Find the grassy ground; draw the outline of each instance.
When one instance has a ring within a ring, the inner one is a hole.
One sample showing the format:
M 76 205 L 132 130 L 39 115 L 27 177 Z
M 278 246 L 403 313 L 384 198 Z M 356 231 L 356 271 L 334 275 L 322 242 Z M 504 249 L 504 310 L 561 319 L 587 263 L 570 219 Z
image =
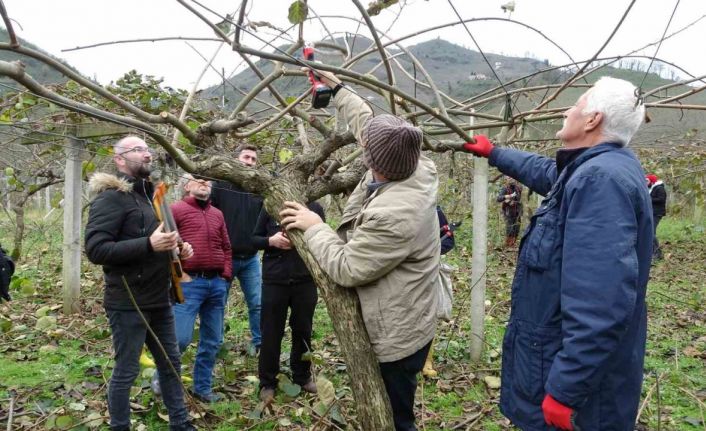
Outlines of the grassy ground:
M 5 426 L 12 398 L 13 429 L 85 429 L 106 428 L 106 385 L 112 367 L 109 331 L 100 302 L 100 269 L 84 263 L 82 285 L 83 305 L 81 315 L 65 316 L 61 313 L 60 220 L 33 216 L 27 240 L 25 258 L 19 265 L 12 290 L 14 301 L 0 306 L 0 425 Z M 638 427 L 642 429 L 685 430 L 705 430 L 706 368 L 706 313 L 704 309 L 706 242 L 703 224 L 665 218 L 658 231 L 665 250 L 665 259 L 654 266 L 648 292 L 649 328 L 643 399 Z M 501 248 L 500 230 L 493 220 L 487 287 L 486 348 L 481 361 L 473 364 L 469 358 L 469 314 L 470 238 L 467 225 L 458 233 L 457 247 L 446 260 L 458 267 L 455 277 L 454 321 L 440 326 L 434 350 L 439 378 L 421 381 L 417 396 L 418 428 L 428 430 L 466 429 L 491 430 L 513 429 L 497 410 L 498 392 L 488 386 L 485 377 L 500 377 L 500 348 L 509 306 L 509 291 L 516 254 Z M 243 429 L 263 430 L 286 429 L 356 429 L 355 406 L 348 386 L 345 368 L 323 302 L 316 310 L 313 346 L 315 375 L 331 381 L 338 399 L 335 414 L 328 412 L 323 419 L 315 397 L 306 395 L 290 396 L 280 390 L 272 410 L 261 412 L 257 405 L 257 361 L 244 354 L 247 343 L 247 312 L 239 288 L 232 289 L 225 342 L 216 370 L 216 389 L 227 399 L 207 408 L 190 402 L 191 414 L 202 429 L 224 430 Z M 133 414 L 136 429 L 167 429 L 165 410 L 149 391 L 149 377 L 153 370 L 145 367 L 133 390 Z M 0 223 L 0 241 L 8 245 L 13 227 L 5 218 Z M 194 348 L 185 355 L 185 374 L 189 375 Z M 287 374 L 288 341 L 284 342 L 282 371 Z M 281 386 L 293 395 L 296 391 L 284 379 Z

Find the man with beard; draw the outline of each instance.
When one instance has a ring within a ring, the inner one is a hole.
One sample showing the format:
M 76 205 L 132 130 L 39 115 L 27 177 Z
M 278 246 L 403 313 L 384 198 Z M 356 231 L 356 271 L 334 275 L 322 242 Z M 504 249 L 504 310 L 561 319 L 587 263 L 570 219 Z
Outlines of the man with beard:
M 164 401 L 169 413 L 170 430 L 186 431 L 195 429 L 190 423 L 180 382 L 180 353 L 177 345 L 170 287 L 170 252 L 177 247 L 177 232 L 165 233 L 156 216 L 152 204 L 153 186 L 149 179 L 153 154 L 143 139 L 130 135 L 115 144 L 113 160 L 118 170 L 117 175 L 98 173 L 91 178 L 90 190 L 98 195 L 91 203 L 85 235 L 85 250 L 90 261 L 103 266 L 105 286 L 104 306 L 111 327 L 115 364 L 108 388 L 108 403 L 111 430 L 130 430 L 130 389 L 140 371 L 139 359 L 144 343 L 148 346 L 156 362 Z M 180 254 L 181 259 L 189 259 L 194 252 L 188 243 L 183 243 Z M 156 337 L 151 336 L 131 298 L 133 298 Z M 167 356 L 163 354 L 159 344 L 163 346 Z
M 237 279 L 244 296 L 248 309 L 248 315 L 251 338 L 246 349 L 249 356 L 258 356 L 261 344 L 261 334 L 260 325 L 261 319 L 262 277 L 260 260 L 252 239 L 252 233 L 256 225 L 262 206 L 262 197 L 246 191 L 240 187 L 224 181 L 219 181 L 214 184 L 211 196 L 212 205 L 222 211 L 225 219 L 232 250 L 232 277 Z M 258 158 L 257 147 L 250 144 L 241 144 L 235 151 L 236 159 L 245 166 L 251 168 L 256 166 Z
M 608 430 L 633 431 L 641 392 L 647 326 L 645 297 L 652 255 L 653 227 L 650 200 L 640 162 L 627 146 L 644 119 L 644 105 L 639 101 L 635 87 L 627 81 L 603 76 L 564 113 L 564 126 L 556 135 L 564 143 L 554 159 L 509 148 L 494 147 L 485 136 L 475 136 L 475 142 L 463 145 L 467 151 L 489 159 L 490 164 L 545 197 L 521 240 L 511 298 L 511 311 L 504 339 L 500 409 L 515 425 L 524 430 Z

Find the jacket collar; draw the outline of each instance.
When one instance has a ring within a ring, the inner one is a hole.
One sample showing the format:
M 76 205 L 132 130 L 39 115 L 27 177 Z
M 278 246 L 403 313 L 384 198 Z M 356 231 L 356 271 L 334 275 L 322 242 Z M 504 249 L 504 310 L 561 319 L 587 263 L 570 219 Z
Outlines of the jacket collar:
M 594 146 L 567 150 L 563 149 L 557 152 L 557 175 L 560 175 L 564 169 L 570 166 L 574 168 L 580 165 L 589 159 L 603 153 L 620 149 L 624 147 L 622 144 L 615 142 L 606 142 Z M 562 159 L 561 164 L 560 166 L 560 158 Z
M 183 198 L 184 203 L 185 202 L 194 208 L 207 210 L 210 208 L 211 204 L 210 198 L 206 201 L 206 205 L 203 207 L 201 206 L 195 197 L 188 195 Z
M 151 200 L 154 194 L 154 188 L 153 184 L 149 179 L 137 178 L 126 174 L 122 172 L 118 172 L 117 177 L 133 185 L 133 191 Z

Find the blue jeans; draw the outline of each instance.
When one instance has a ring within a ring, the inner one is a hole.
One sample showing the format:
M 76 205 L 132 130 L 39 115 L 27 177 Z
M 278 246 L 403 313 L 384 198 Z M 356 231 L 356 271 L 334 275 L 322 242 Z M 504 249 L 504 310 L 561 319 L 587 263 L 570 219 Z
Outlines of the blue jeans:
M 211 278 L 193 277 L 192 282 L 182 283 L 182 288 L 185 300 L 183 304 L 174 304 L 174 311 L 176 326 L 176 336 L 180 352 L 184 352 L 192 340 L 194 326 L 197 315 L 200 319 L 199 339 L 197 352 L 194 365 L 193 378 L 194 391 L 200 395 L 206 395 L 211 393 L 212 374 L 218 352 L 223 340 L 223 330 L 224 314 L 228 284 L 225 279 L 218 277 Z
M 107 392 L 111 430 L 128 430 L 130 426 L 130 389 L 140 371 L 139 359 L 145 342 L 156 362 L 163 399 L 169 414 L 170 426 L 180 425 L 188 422 L 188 414 L 184 402 L 184 396 L 178 375 L 173 372 L 156 341 L 147 331 L 143 321 L 136 310 L 106 310 L 112 334 L 112 339 L 115 357 L 115 364 Z M 167 353 L 168 359 L 178 374 L 180 371 L 180 357 L 175 334 L 174 316 L 171 306 L 152 310 L 142 310 L 145 318 Z
M 261 266 L 258 254 L 249 258 L 241 259 L 233 259 L 232 263 L 233 279 L 237 277 L 248 307 L 249 319 L 249 323 L 252 339 L 252 344 L 258 348 L 261 344 L 261 334 L 260 327 L 261 305 L 262 287 Z

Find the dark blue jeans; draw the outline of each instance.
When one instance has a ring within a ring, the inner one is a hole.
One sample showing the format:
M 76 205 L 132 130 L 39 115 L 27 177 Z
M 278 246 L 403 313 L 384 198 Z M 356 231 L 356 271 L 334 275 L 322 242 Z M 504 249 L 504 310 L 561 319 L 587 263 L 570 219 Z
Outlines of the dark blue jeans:
M 145 318 L 167 353 L 168 359 L 164 357 L 156 341 L 149 333 L 137 311 L 113 310 L 106 310 L 111 328 L 115 360 L 115 364 L 108 388 L 108 404 L 111 429 L 118 430 L 128 430 L 130 425 L 130 389 L 140 371 L 139 360 L 143 347 L 146 343 L 153 356 L 158 370 L 163 399 L 168 411 L 171 426 L 188 423 L 188 413 L 185 407 L 184 396 L 178 375 L 173 372 L 167 361 L 171 362 L 176 372 L 180 373 L 180 355 L 175 334 L 174 316 L 171 306 L 152 310 L 143 310 Z
M 219 277 L 209 278 L 193 277 L 192 282 L 182 283 L 182 287 L 185 300 L 184 304 L 175 304 L 174 309 L 176 324 L 176 335 L 180 351 L 184 352 L 192 340 L 194 324 L 198 314 L 200 320 L 199 339 L 193 374 L 194 390 L 199 395 L 211 394 L 212 374 L 217 354 L 222 343 L 223 333 L 224 312 L 228 287 L 228 282 L 224 279 Z
M 232 260 L 232 268 L 233 278 L 237 278 L 246 301 L 249 315 L 249 323 L 252 340 L 252 344 L 258 347 L 261 345 L 261 332 L 260 327 L 262 284 L 261 267 L 259 256 L 256 254 L 249 258 L 242 259 L 236 258 Z

